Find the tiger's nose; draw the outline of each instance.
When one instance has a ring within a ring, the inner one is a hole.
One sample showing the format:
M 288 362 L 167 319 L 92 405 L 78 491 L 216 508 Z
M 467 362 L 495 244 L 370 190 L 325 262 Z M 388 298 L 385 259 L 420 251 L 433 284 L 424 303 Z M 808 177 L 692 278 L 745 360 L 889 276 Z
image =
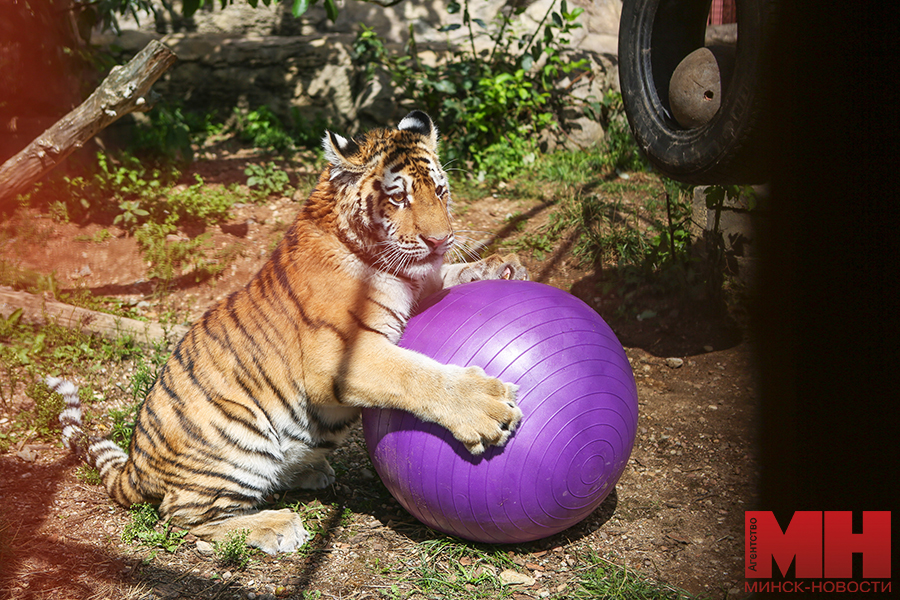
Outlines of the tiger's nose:
M 441 238 L 431 237 L 427 237 L 423 236 L 423 239 L 426 244 L 432 251 L 443 245 L 447 241 L 449 236 L 445 236 Z

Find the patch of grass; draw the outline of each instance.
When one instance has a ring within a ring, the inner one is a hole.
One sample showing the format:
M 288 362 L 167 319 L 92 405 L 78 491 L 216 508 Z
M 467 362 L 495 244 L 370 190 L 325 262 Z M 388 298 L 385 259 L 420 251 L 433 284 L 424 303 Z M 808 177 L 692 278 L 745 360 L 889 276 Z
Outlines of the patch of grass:
M 709 275 L 692 255 L 690 229 L 692 213 L 692 188 L 652 174 L 623 172 L 622 166 L 641 167 L 622 158 L 624 141 L 613 149 L 609 140 L 605 146 L 578 152 L 559 152 L 543 156 L 506 191 L 522 197 L 553 199 L 554 205 L 546 222 L 538 228 L 510 237 L 503 244 L 518 252 L 530 252 L 533 258 L 540 261 L 559 248 L 562 238 L 571 246 L 571 252 L 583 266 L 602 265 L 607 274 L 604 286 L 612 284 L 622 299 L 650 295 L 669 295 L 700 298 L 707 292 Z
M 50 391 L 44 382 L 36 381 L 31 381 L 26 388 L 26 394 L 34 400 L 33 419 L 31 425 L 35 434 L 42 438 L 55 438 L 60 430 L 59 415 L 65 407 L 65 403 L 61 395 Z
M 146 503 L 134 504 L 129 510 L 130 516 L 130 521 L 123 530 L 122 535 L 123 541 L 129 542 L 142 537 L 146 537 L 153 533 L 155 525 L 159 520 L 159 516 L 156 510 L 151 504 Z
M 175 229 L 170 226 L 148 223 L 137 231 L 135 236 L 144 256 L 151 265 L 147 276 L 158 278 L 166 282 L 171 281 L 177 276 L 191 272 L 195 272 L 199 280 L 202 276 L 203 267 L 207 264 L 206 251 L 211 248 L 210 233 L 204 233 L 192 239 L 169 239 L 168 235 L 174 235 Z
M 159 374 L 169 354 L 166 342 L 162 339 L 149 348 L 140 347 L 131 336 L 121 336 L 112 340 L 83 334 L 51 323 L 41 328 L 21 322 L 21 313 L 17 311 L 7 318 L 0 317 L 0 408 L 11 415 L 9 421 L 0 432 L 0 453 L 5 452 L 13 445 L 23 440 L 43 439 L 56 441 L 59 437 L 58 415 L 64 407 L 61 396 L 49 391 L 44 382 L 45 374 L 61 374 L 70 378 L 77 373 L 91 373 L 111 362 L 135 361 L 134 373 L 128 387 L 133 399 L 132 403 L 108 411 L 112 422 L 110 438 L 127 452 L 140 404 Z M 20 409 L 12 415 L 12 399 L 21 391 L 33 401 L 33 406 Z M 90 382 L 79 385 L 79 395 L 84 406 L 94 402 L 94 393 Z M 86 425 L 91 418 L 90 414 L 85 414 Z
M 187 530 L 175 531 L 169 522 L 163 525 L 160 532 L 156 529 L 159 518 L 158 511 L 150 504 L 146 503 L 134 504 L 129 510 L 130 514 L 130 521 L 125 527 L 122 533 L 122 540 L 129 543 L 135 542 L 148 547 L 162 549 L 170 553 L 176 551 L 187 534 Z
M 101 243 L 113 238 L 113 236 L 107 228 L 103 228 L 91 235 L 84 235 L 76 236 L 73 240 L 82 242 Z
M 183 189 L 176 189 L 169 192 L 165 207 L 162 212 L 156 207 L 155 222 L 161 222 L 166 221 L 178 223 L 218 223 L 228 219 L 233 205 L 247 198 L 237 186 L 224 187 L 208 185 L 199 174 L 194 174 L 195 183 Z
M 321 156 L 320 144 L 325 131 L 328 127 L 328 122 L 321 114 L 317 114 L 310 121 L 298 107 L 292 107 L 286 124 L 267 106 L 261 106 L 248 112 L 235 107 L 233 114 L 234 122 L 232 129 L 242 141 L 263 152 L 288 155 L 302 148 L 310 149 Z
M 75 472 L 77 478 L 84 483 L 90 485 L 101 485 L 102 483 L 99 473 L 96 469 L 88 465 L 84 464 L 78 467 Z
M 192 277 L 196 283 L 215 277 L 223 272 L 241 253 L 241 245 L 233 244 L 220 249 L 214 247 L 209 232 L 187 239 L 172 237 L 177 229 L 167 224 L 147 223 L 135 232 L 135 237 L 145 257 L 151 265 L 147 276 L 159 278 L 165 285 L 180 277 Z
M 45 376 L 49 374 L 62 375 L 70 379 L 78 374 L 86 375 L 89 381 L 79 386 L 79 395 L 84 405 L 93 403 L 94 393 L 90 381 L 98 371 L 111 364 L 139 358 L 146 352 L 131 336 L 121 336 L 115 339 L 108 339 L 83 333 L 51 322 L 41 327 L 23 322 L 21 311 L 16 310 L 6 318 L 0 317 L 0 408 L 10 417 L 0 432 L 0 452 L 5 452 L 10 446 L 23 440 L 42 439 L 56 441 L 59 436 L 58 415 L 65 406 L 61 397 L 49 391 L 44 382 Z M 17 406 L 13 415 L 13 399 L 23 394 L 32 400 L 32 405 Z M 124 414 L 120 420 L 124 423 L 130 416 Z
M 35 294 L 40 294 L 48 292 L 56 296 L 58 292 L 59 286 L 54 273 L 47 275 L 22 267 L 6 259 L 0 258 L 0 286 L 7 286 L 19 291 L 24 291 Z
M 113 421 L 111 430 L 109 435 L 109 439 L 116 443 L 123 451 L 128 452 L 133 434 L 137 413 L 141 406 L 142 402 L 137 402 L 120 409 L 110 409 L 109 414 Z
M 685 591 L 652 579 L 638 572 L 623 566 L 618 566 L 594 554 L 588 555 L 588 566 L 581 574 L 575 598 L 587 600 L 592 600 L 601 598 L 611 600 L 699 600 L 699 597 L 694 596 Z
M 68 212 L 68 205 L 63 201 L 56 201 L 49 204 L 48 211 L 51 219 L 59 223 L 70 223 L 70 218 Z
M 192 143 L 199 119 L 185 113 L 181 107 L 162 102 L 156 105 L 148 114 L 134 117 L 137 122 L 134 133 L 133 149 L 157 161 L 187 163 L 192 161 L 194 157 Z
M 77 208 L 80 215 L 102 219 L 111 217 L 114 223 L 135 236 L 145 257 L 151 264 L 150 276 L 169 282 L 176 276 L 192 273 L 198 281 L 218 275 L 227 265 L 222 256 L 207 257 L 209 249 L 208 235 L 202 235 L 189 240 L 166 238 L 185 225 L 209 225 L 227 220 L 235 203 L 254 199 L 238 186 L 209 185 L 198 175 L 194 174 L 194 183 L 186 186 L 177 184 L 180 173 L 174 167 L 152 168 L 134 156 L 126 153 L 113 157 L 99 152 L 96 157 L 95 173 L 91 176 L 57 183 L 63 188 L 59 195 L 67 198 L 70 213 Z M 0 282 L 14 276 L 9 267 L 0 265 Z M 101 234 L 84 239 L 92 241 L 107 238 Z M 31 288 L 40 287 L 40 280 L 26 284 Z
M 156 381 L 170 353 L 166 348 L 165 340 L 159 340 L 153 344 L 149 350 L 136 356 L 134 371 L 128 387 L 133 402 L 121 408 L 109 410 L 109 414 L 112 419 L 112 425 L 109 438 L 122 448 L 124 452 L 128 452 L 138 412 L 145 398 Z
M 60 292 L 56 297 L 60 302 L 98 312 L 103 312 L 117 316 L 140 320 L 146 320 L 135 308 L 119 298 L 100 296 L 96 296 L 86 289 L 82 289 L 69 292 Z M 133 341 L 124 336 L 115 343 L 125 346 Z
M 520 568 L 510 559 L 507 549 L 468 543 L 444 535 L 417 545 L 417 562 L 403 564 L 404 577 L 427 597 L 480 600 L 512 597 L 512 589 L 502 584 L 499 575 L 503 570 Z
M 214 542 L 214 555 L 221 565 L 228 566 L 239 569 L 243 569 L 248 563 L 253 550 L 245 543 L 250 532 L 249 528 L 229 532 L 225 541 L 221 542 Z

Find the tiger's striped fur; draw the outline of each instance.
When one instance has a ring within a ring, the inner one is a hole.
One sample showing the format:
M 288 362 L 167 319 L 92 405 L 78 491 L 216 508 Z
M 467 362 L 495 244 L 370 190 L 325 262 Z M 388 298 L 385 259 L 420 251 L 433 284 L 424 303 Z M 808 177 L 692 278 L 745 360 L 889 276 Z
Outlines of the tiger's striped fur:
M 438 132 L 427 115 L 415 110 L 394 129 L 379 129 L 353 140 L 328 132 L 322 142 L 330 164 L 270 259 L 244 288 L 224 299 L 197 321 L 178 345 L 139 410 L 128 455 L 110 442 L 84 434 L 75 386 L 52 378 L 47 384 L 64 395 L 67 407 L 61 415 L 66 445 L 86 453 L 113 499 L 124 506 L 143 501 L 158 504 L 161 516 L 205 539 L 223 540 L 232 529 L 249 529 L 248 543 L 270 553 L 296 550 L 308 537 L 299 516 L 288 510 L 257 510 L 257 506 L 273 491 L 298 487 L 323 488 L 335 480 L 326 455 L 342 441 L 363 407 L 398 407 L 446 427 L 476 455 L 492 444 L 503 445 L 522 415 L 515 403 L 515 387 L 486 376 L 480 368 L 445 365 L 395 345 L 419 300 L 442 288 L 483 278 L 525 278 L 525 270 L 515 256 L 494 256 L 471 263 L 444 265 L 444 255 L 453 244 L 448 180 L 437 159 Z

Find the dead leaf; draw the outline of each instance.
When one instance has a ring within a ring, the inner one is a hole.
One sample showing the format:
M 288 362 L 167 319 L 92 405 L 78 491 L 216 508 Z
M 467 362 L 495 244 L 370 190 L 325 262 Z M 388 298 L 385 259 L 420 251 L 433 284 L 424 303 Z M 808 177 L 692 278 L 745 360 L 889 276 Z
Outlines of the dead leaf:
M 499 577 L 503 585 L 518 585 L 529 586 L 533 585 L 537 581 L 531 576 L 507 569 L 500 573 Z

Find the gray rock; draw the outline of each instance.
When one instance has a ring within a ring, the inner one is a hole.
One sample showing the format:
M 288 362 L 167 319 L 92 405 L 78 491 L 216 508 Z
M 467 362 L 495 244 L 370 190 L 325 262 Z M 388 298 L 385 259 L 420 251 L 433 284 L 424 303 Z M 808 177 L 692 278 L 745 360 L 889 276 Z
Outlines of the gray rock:
M 214 554 L 214 547 L 211 543 L 204 540 L 198 539 L 195 543 L 196 548 L 198 552 L 202 555 L 206 556 L 210 556 Z

